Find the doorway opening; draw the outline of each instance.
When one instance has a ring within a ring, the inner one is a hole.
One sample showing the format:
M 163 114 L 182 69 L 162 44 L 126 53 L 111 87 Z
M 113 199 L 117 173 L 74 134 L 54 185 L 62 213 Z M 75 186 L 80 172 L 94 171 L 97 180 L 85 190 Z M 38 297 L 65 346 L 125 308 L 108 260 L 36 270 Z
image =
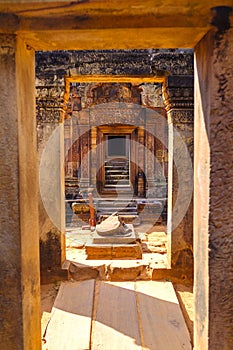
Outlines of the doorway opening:
M 74 261 L 86 261 L 85 247 L 92 237 L 92 233 L 88 229 L 90 213 L 88 206 L 88 193 L 92 192 L 97 223 L 99 224 L 115 212 L 124 223 L 133 225 L 142 251 L 141 262 L 147 261 L 147 267 L 152 261 L 155 267 L 168 269 L 166 224 L 167 216 L 167 194 L 168 168 L 167 141 L 168 137 L 167 116 L 162 96 L 162 82 L 150 77 L 141 79 L 133 77 L 92 77 L 91 83 L 86 76 L 67 78 L 66 85 L 69 97 L 67 101 L 67 116 L 65 122 L 65 156 L 66 212 L 67 259 Z M 127 256 L 119 259 L 129 260 Z M 101 259 L 108 259 L 102 254 Z M 148 273 L 152 275 L 152 270 Z
M 169 244 L 166 232 L 166 220 L 167 184 L 168 173 L 167 142 L 162 143 L 159 136 L 164 135 L 164 139 L 168 138 L 167 125 L 167 113 L 163 104 L 151 105 L 148 91 L 156 91 L 152 99 L 161 102 L 162 88 L 162 83 L 144 79 L 135 81 L 133 77 L 125 78 L 121 81 L 122 77 L 107 78 L 97 77 L 94 83 L 95 77 L 91 77 L 91 82 L 85 77 L 78 83 L 74 77 L 67 80 L 69 100 L 67 104 L 65 126 L 65 157 L 67 225 L 66 234 L 67 241 L 66 262 L 69 266 L 69 276 L 75 279 L 89 278 L 116 279 L 125 279 L 129 280 L 161 278 L 165 278 L 164 270 L 169 270 L 170 266 L 167 261 L 167 255 L 171 253 L 167 249 Z M 113 259 L 106 261 L 106 255 L 94 260 L 88 259 L 85 249 L 86 244 L 92 237 L 92 232 L 87 228 L 90 215 L 88 207 L 88 194 L 90 190 L 93 196 L 95 208 L 98 220 L 110 215 L 106 210 L 117 211 L 124 219 L 133 222 L 142 251 L 142 259 Z M 112 162 L 112 170 L 117 170 L 117 161 L 122 159 L 129 162 L 126 169 L 122 169 L 121 174 L 125 175 L 122 170 L 128 170 L 129 184 L 110 184 L 115 188 L 109 188 L 106 184 L 107 171 L 105 167 L 106 162 Z M 88 100 L 84 97 L 88 90 Z M 162 115 L 163 123 L 159 122 Z M 105 92 L 103 97 L 101 91 Z
M 116 190 L 123 187 L 129 187 L 130 185 L 130 135 L 112 134 L 105 134 L 105 154 L 104 159 L 105 157 L 104 166 L 104 188 L 107 189 L 112 188 Z

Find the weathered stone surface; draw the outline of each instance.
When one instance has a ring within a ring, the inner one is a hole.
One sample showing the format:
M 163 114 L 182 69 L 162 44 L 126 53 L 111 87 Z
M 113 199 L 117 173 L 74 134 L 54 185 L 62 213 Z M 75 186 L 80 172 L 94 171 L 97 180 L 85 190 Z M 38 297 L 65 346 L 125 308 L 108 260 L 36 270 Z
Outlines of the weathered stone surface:
M 11 32 L 18 31 L 25 41 L 36 50 L 52 50 L 66 50 L 73 49 L 96 50 L 113 48 L 118 49 L 126 48 L 130 49 L 141 48 L 162 48 L 193 47 L 200 40 L 210 27 L 210 10 L 213 6 L 220 5 L 218 0 L 208 0 L 201 3 L 197 0 L 190 2 L 183 0 L 173 4 L 168 0 L 158 3 L 150 0 L 138 1 L 136 5 L 134 0 L 129 0 L 127 2 L 110 1 L 107 7 L 105 1 L 84 2 L 86 1 L 66 2 L 47 0 L 48 7 L 44 7 L 41 1 L 31 1 L 23 2 L 9 1 L 5 6 L 5 1 L 0 4 L 0 10 L 2 14 L 0 31 Z M 224 0 L 220 4 L 232 6 L 232 0 Z
M 196 80 L 195 145 L 195 157 L 194 210 L 194 244 L 195 280 L 194 291 L 196 296 L 195 301 L 194 344 L 196 349 L 219 349 L 228 350 L 232 349 L 233 339 L 233 296 L 232 292 L 233 278 L 233 266 L 232 257 L 233 241 L 232 237 L 233 189 L 232 185 L 233 171 L 232 165 L 233 157 L 233 150 L 232 146 L 233 134 L 232 94 L 233 74 L 232 68 L 233 60 L 233 31 L 230 29 L 222 32 L 213 30 L 202 40 L 196 48 Z
M 227 316 L 228 312 L 232 314 L 229 304 L 231 294 L 227 293 L 231 279 L 231 261 L 228 254 L 231 224 L 228 209 L 232 213 L 230 198 L 232 198 L 230 180 L 232 161 L 226 161 L 226 149 L 221 142 L 231 140 L 231 115 L 232 83 L 226 76 L 231 76 L 232 60 L 231 44 L 225 40 L 227 34 L 232 41 L 232 30 L 225 34 L 231 21 L 227 18 L 226 24 L 221 20 L 219 25 L 214 19 L 213 24 L 217 24 L 223 36 L 215 37 L 215 52 L 213 56 L 213 35 L 209 41 L 206 37 L 197 49 L 197 103 L 203 107 L 205 118 L 211 113 L 213 119 L 212 132 L 214 125 L 218 128 L 224 126 L 224 136 L 219 138 L 220 133 L 211 132 L 211 140 L 213 167 L 212 175 L 210 232 L 208 229 L 209 181 L 209 159 L 201 158 L 203 147 L 198 154 L 201 159 L 200 166 L 195 168 L 197 180 L 197 192 L 199 187 L 199 175 L 202 174 L 200 190 L 197 194 L 196 216 L 197 220 L 197 247 L 201 248 L 197 259 L 196 294 L 197 311 L 201 318 L 196 321 L 200 332 L 196 332 L 198 341 L 204 341 L 203 347 L 196 343 L 195 347 L 202 349 L 219 349 L 220 340 L 220 348 L 231 349 L 232 320 Z M 70 3 L 63 7 L 61 3 L 48 0 L 56 8 L 50 9 L 49 17 L 45 16 L 43 1 L 18 3 L 1 1 L 1 33 L 17 32 L 31 47 L 43 49 L 85 48 L 116 47 L 171 47 L 192 47 L 206 32 L 209 27 L 209 11 L 212 6 L 219 5 L 219 1 L 178 1 L 171 9 L 166 0 L 159 7 L 154 1 L 153 10 L 147 1 L 140 2 L 141 6 L 129 6 L 128 2 L 112 2 L 116 7 L 107 8 L 99 20 L 92 22 L 99 10 L 99 3 L 104 11 L 105 2 L 95 1 L 93 16 L 88 17 L 80 16 L 80 5 L 83 6 L 82 13 L 86 11 L 85 6 L 92 6 L 94 2 Z M 17 84 L 15 80 L 8 96 L 12 96 L 12 104 L 7 103 L 11 113 L 1 102 L 5 124 L 8 119 L 10 123 L 8 128 L 13 134 L 10 140 L 2 139 L 4 144 L 3 150 L 10 158 L 15 160 L 11 193 L 4 197 L 4 204 L 13 197 L 16 202 L 18 185 L 18 164 L 14 149 L 18 144 L 11 141 L 17 139 L 15 106 L 16 96 L 14 89 Z M 16 203 L 12 217 L 6 215 L 6 208 L 2 211 L 4 227 L 6 217 L 11 226 L 6 235 L 11 249 L 7 256 L 11 253 L 14 261 L 19 260 L 19 235 L 18 204 Z M 8 337 L 4 334 L 4 342 L 0 343 L 8 349 L 23 347 L 22 342 L 17 335 L 23 323 L 19 322 L 15 332 Z M 208 262 L 209 252 L 205 243 L 210 233 L 211 265 L 210 271 L 213 293 L 210 302 L 208 297 L 209 289 L 207 285 L 209 268 Z M 211 320 L 215 325 L 212 332 L 205 333 L 205 316 L 209 314 L 204 307 L 215 307 L 211 315 Z M 202 133 L 197 132 L 201 146 L 206 142 L 208 156 L 208 135 L 203 132 L 211 130 L 203 123 Z M 5 72 L 12 73 L 8 68 L 3 74 L 1 95 L 7 100 L 4 93 L 11 84 L 11 79 L 6 79 Z M 33 83 L 28 81 L 23 74 L 23 79 L 18 79 L 17 91 L 24 97 L 20 87 L 23 81 L 28 83 L 28 90 L 33 91 Z M 33 143 L 22 133 L 25 140 L 24 149 L 31 152 Z M 27 97 L 22 98 L 21 109 L 27 105 L 31 113 L 33 108 Z M 119 26 L 124 24 L 121 29 L 89 30 L 96 28 Z M 31 172 L 35 168 L 35 164 L 20 177 L 30 178 Z M 22 300 L 20 295 L 12 322 L 17 322 L 16 318 L 19 305 Z M 36 192 L 30 187 L 33 194 L 31 208 L 35 208 Z M 31 118 L 30 114 L 23 114 L 25 126 Z M 218 209 L 223 196 L 227 203 L 224 208 Z M 216 79 L 210 89 L 208 79 L 210 75 Z M 31 214 L 30 217 L 34 222 L 27 227 L 35 229 L 35 216 Z M 221 280 L 222 276 L 227 282 L 225 295 Z M 28 68 L 30 64 L 24 59 L 19 66 Z M 20 281 L 16 279 L 13 287 L 21 290 Z M 232 0 L 225 0 L 221 3 L 232 7 Z M 23 219 L 28 215 L 28 211 L 20 211 Z M 35 319 L 31 313 L 29 319 L 32 325 Z M 9 48 L 8 43 L 2 49 L 8 52 Z M 33 339 L 28 332 L 27 341 Z M 37 302 L 31 304 L 37 310 Z M 69 17 L 72 8 L 74 17 Z M 214 164 L 219 164 L 220 168 L 216 169 Z M 210 344 L 205 344 L 209 336 Z M 25 321 L 25 330 L 29 330 Z M 28 349 L 37 349 L 34 345 Z M 35 255 L 30 262 L 35 262 Z M 6 269 L 8 276 L 11 269 Z M 215 66 L 211 65 L 213 57 Z M 16 343 L 6 344 L 12 340 Z M 113 12 L 115 13 L 114 22 L 112 16 Z M 118 7 L 120 11 L 112 11 Z M 198 86 L 200 77 L 201 88 Z M 204 143 L 200 142 L 203 135 Z M 151 26 L 148 31 L 145 26 Z M 29 290 L 32 283 L 28 283 Z M 88 30 L 79 30 L 86 27 Z M 2 249 L 8 245 L 3 244 Z M 212 103 L 216 98 L 216 104 Z M 26 136 L 31 134 L 27 131 Z M 5 282 L 10 280 L 1 279 Z M 129 3 L 134 5 L 135 1 Z M 221 317 L 224 322 L 220 322 Z
M 150 280 L 152 271 L 148 265 L 143 265 L 139 264 L 139 265 L 120 267 L 112 265 L 109 266 L 108 273 L 109 279 L 112 281 L 123 281 L 144 280 Z M 129 265 L 129 264 L 130 263 L 126 264 Z
M 39 122 L 37 125 L 37 132 L 38 138 L 37 142 L 38 152 L 39 176 L 39 191 L 40 189 L 39 204 L 40 248 L 40 256 L 41 278 L 42 283 L 52 282 L 56 279 L 64 278 L 66 275 L 61 268 L 62 264 L 65 259 L 65 219 L 64 196 L 64 187 L 63 173 L 61 169 L 63 165 L 63 127 L 53 120 L 53 122 Z
M 73 262 L 69 265 L 68 273 L 69 271 L 69 278 L 71 278 L 77 281 L 85 280 L 90 279 L 96 279 L 98 278 L 105 279 L 106 273 L 106 268 L 104 264 L 93 266 L 81 264 Z
M 64 76 L 69 75 L 119 75 L 149 75 L 161 77 L 168 74 L 177 75 L 193 75 L 193 51 L 189 49 L 183 50 L 158 50 L 154 49 L 152 50 L 110 50 L 88 51 L 36 52 L 36 65 L 37 87 L 42 86 L 39 90 L 46 86 L 62 86 L 64 83 Z
M 171 260 L 171 267 L 180 270 L 184 269 L 189 270 L 189 274 L 190 282 L 193 278 L 193 258 L 192 254 L 193 248 L 193 201 L 192 197 L 193 189 L 193 173 L 192 169 L 193 155 L 194 130 L 193 119 L 193 105 L 194 101 L 193 90 L 193 77 L 189 76 L 172 76 L 167 78 L 166 88 L 164 90 L 166 108 L 168 112 L 169 134 L 169 153 L 170 159 L 169 164 L 168 177 L 170 180 L 170 184 L 168 187 L 168 227 L 167 231 L 169 240 L 168 249 Z M 182 207 L 186 202 L 186 207 L 182 214 Z
M 28 350 L 33 349 L 37 350 L 41 349 L 40 330 L 39 257 L 39 244 L 38 211 L 37 201 L 38 185 L 36 144 L 36 127 L 34 115 L 35 105 L 34 89 L 29 88 L 34 85 L 34 51 L 26 49 L 26 45 L 14 35 L 4 35 L 0 34 L 0 121 L 1 125 L 0 132 L 0 185 L 0 220 L 1 224 L 0 237 L 0 261 L 1 265 L 0 278 L 0 306 L 1 312 L 0 319 L 1 327 L 0 331 L 1 349 L 5 350 L 22 349 Z

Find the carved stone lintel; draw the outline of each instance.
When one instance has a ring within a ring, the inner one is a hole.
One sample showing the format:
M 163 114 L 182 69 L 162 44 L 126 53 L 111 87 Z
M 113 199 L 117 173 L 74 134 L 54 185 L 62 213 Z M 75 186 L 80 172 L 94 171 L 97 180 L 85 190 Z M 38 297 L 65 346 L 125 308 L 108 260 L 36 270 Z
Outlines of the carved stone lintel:
M 79 51 L 78 54 L 74 51 L 52 52 L 36 52 L 36 75 L 44 80 L 47 76 L 48 82 L 53 81 L 54 71 L 54 66 L 56 66 L 56 76 L 58 80 L 67 75 L 103 74 L 104 73 L 110 75 L 114 74 L 131 75 L 146 75 L 150 74 L 154 76 L 165 76 L 167 72 L 170 75 L 182 75 L 193 74 L 193 50 L 179 49 L 174 50 L 164 49 L 151 49 L 149 50 L 134 50 L 130 52 L 126 50 L 96 51 Z M 110 59 L 111 64 L 108 63 Z
M 90 110 L 90 124 L 92 125 L 115 124 L 119 124 L 144 125 L 145 121 L 144 110 L 138 105 L 133 104 L 129 104 L 129 106 L 124 107 L 123 104 L 112 104 L 107 105 L 102 105 L 102 107 L 96 107 Z

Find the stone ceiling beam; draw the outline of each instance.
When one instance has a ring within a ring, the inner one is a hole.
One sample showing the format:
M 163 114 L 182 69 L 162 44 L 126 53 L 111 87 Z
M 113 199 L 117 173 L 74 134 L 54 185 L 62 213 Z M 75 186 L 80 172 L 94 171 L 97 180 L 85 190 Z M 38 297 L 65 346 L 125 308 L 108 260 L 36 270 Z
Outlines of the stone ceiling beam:
M 145 28 L 141 29 L 137 28 L 120 28 L 116 29 L 81 30 L 63 30 L 27 32 L 18 32 L 19 36 L 30 46 L 36 50 L 86 50 L 125 49 L 174 48 L 192 48 L 205 34 L 207 30 L 204 28 Z
M 116 0 L 106 1 L 101 0 L 77 1 L 59 1 L 49 0 L 45 2 L 41 0 L 34 1 L 0 0 L 0 33 L 16 33 L 24 39 L 28 45 L 38 50 L 111 49 L 174 48 L 193 48 L 211 27 L 211 19 L 213 15 L 212 6 L 232 6 L 232 0 L 222 0 L 220 4 L 218 0 L 187 1 L 183 0 L 176 1 L 170 0 L 159 1 L 153 0 L 129 0 L 125 2 Z

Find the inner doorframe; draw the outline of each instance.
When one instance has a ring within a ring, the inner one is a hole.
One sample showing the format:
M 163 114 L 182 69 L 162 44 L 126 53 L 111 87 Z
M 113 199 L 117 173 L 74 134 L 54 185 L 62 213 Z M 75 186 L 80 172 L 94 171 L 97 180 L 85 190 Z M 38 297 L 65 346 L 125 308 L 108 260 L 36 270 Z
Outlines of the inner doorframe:
M 63 115 L 61 119 L 64 125 L 64 116 L 66 111 L 66 107 L 70 96 L 70 89 L 71 83 L 140 83 L 138 84 L 145 83 L 162 83 L 164 88 L 166 87 L 166 76 L 154 76 L 144 75 L 140 76 L 134 75 L 135 76 L 125 75 L 121 75 L 117 76 L 113 75 L 78 75 L 64 76 L 65 82 L 64 104 Z M 171 241 L 172 243 L 171 237 L 168 237 L 167 244 L 167 257 L 168 269 L 171 269 Z M 62 265 L 66 261 L 66 243 L 62 241 L 62 246 L 61 248 L 62 252 L 62 256 L 65 257 L 64 261 L 62 261 Z M 168 186 L 172 183 L 172 179 L 170 179 L 168 173 Z M 173 157 L 169 157 L 169 161 L 170 159 L 173 163 Z M 65 188 L 63 188 L 63 193 L 65 193 Z M 63 154 L 63 161 L 64 159 L 64 152 Z M 65 183 L 63 180 L 63 187 Z M 64 174 L 62 176 L 64 179 Z M 166 232 L 167 236 L 169 234 Z

